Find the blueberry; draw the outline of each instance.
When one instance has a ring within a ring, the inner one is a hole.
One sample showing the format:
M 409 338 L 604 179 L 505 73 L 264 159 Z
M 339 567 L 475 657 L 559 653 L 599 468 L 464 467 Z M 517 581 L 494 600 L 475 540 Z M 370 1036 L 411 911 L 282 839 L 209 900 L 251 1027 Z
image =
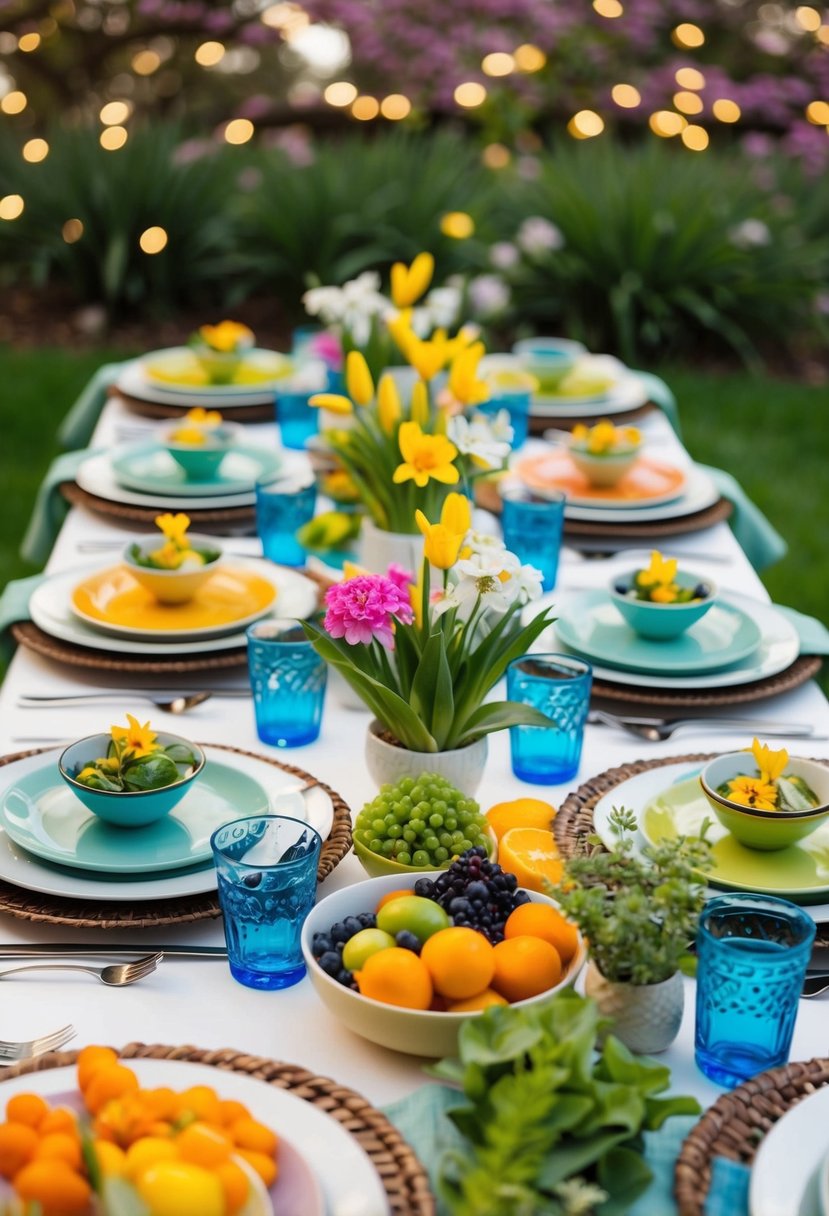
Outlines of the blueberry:
M 433 888 L 437 885 L 427 878 L 421 878 L 416 881 L 414 888 L 415 894 L 421 897 L 430 898 L 433 894 Z
M 693 597 L 703 599 L 710 597 L 710 586 L 703 582 L 698 583 L 693 590 Z
M 342 944 L 348 941 L 352 935 L 342 922 L 337 922 L 331 926 L 329 933 L 332 940 L 335 944 Z
M 318 932 L 313 935 L 312 944 L 312 951 L 315 957 L 319 956 L 334 949 L 334 944 L 331 938 L 328 934 Z
M 245 886 L 249 888 L 256 888 L 260 886 L 263 876 L 261 872 L 256 872 L 245 875 L 242 881 Z
M 490 889 L 487 883 L 479 880 L 475 880 L 469 884 L 466 891 L 466 896 L 471 900 L 485 900 L 489 897 Z
M 461 915 L 467 917 L 471 914 L 472 908 L 469 900 L 464 897 L 454 897 L 451 901 L 447 910 L 454 917 Z
M 363 928 L 372 928 L 376 927 L 376 918 L 374 914 L 366 912 L 359 915 L 357 918 Z
M 333 977 L 338 977 L 342 969 L 342 960 L 341 956 L 337 951 L 326 951 L 318 960 L 321 968 L 328 974 Z
M 347 941 L 364 927 L 356 916 L 350 916 L 345 918 L 342 923 L 343 927 L 347 934 Z
M 345 986 L 350 987 L 352 983 L 353 977 L 352 973 L 348 970 L 342 967 L 335 976 L 337 982 Z
M 416 954 L 420 954 L 421 943 L 414 933 L 407 930 L 400 930 L 395 937 L 395 942 L 398 947 L 411 951 Z
M 619 582 L 614 585 L 614 590 L 617 594 L 624 595 L 628 593 L 630 589 L 626 583 Z
M 520 890 L 522 891 L 516 891 L 513 897 L 513 903 L 515 907 L 525 904 L 530 902 L 530 896 L 526 891 Z

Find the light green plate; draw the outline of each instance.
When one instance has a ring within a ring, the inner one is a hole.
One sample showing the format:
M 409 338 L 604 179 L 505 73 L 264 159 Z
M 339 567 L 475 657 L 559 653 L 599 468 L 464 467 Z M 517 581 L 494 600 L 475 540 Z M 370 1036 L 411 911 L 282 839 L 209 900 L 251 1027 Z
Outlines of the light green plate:
M 785 897 L 804 904 L 824 902 L 829 892 L 829 823 L 825 823 L 797 844 L 786 849 L 768 853 L 750 849 L 740 844 L 716 819 L 701 789 L 698 778 L 694 776 L 667 787 L 647 803 L 639 817 L 639 827 L 647 842 L 654 845 L 681 835 L 690 837 L 699 836 L 705 819 L 712 821 L 706 837 L 713 843 L 714 869 L 701 875 L 711 886 Z
M 258 478 L 275 473 L 282 465 L 281 453 L 239 444 L 229 450 L 214 477 L 203 480 L 191 480 L 162 444 L 146 443 L 122 449 L 112 456 L 111 466 L 118 483 L 128 489 L 154 494 L 168 494 L 186 497 L 199 497 L 253 492 Z
M 209 759 L 201 775 L 171 814 L 146 827 L 125 829 L 109 825 L 88 811 L 61 779 L 54 761 L 26 775 L 6 790 L 0 803 L 0 820 L 8 836 L 17 844 L 44 860 L 78 869 L 111 874 L 143 874 L 201 865 L 211 859 L 210 836 L 215 829 L 232 819 L 268 811 L 270 803 L 266 791 L 257 781 L 235 768 Z
M 748 614 L 722 596 L 705 615 L 678 638 L 655 642 L 639 636 L 627 624 L 606 590 L 599 589 L 580 594 L 567 602 L 566 612 L 555 621 L 557 635 L 568 647 L 587 659 L 612 668 L 637 672 L 682 675 L 713 671 L 738 663 L 755 651 L 762 641 L 761 629 Z

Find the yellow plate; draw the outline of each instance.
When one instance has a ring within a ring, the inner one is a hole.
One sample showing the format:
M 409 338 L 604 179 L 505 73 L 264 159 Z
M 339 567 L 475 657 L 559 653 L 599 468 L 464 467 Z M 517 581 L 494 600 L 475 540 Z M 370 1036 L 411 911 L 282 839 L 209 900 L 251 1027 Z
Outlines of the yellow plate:
M 140 585 L 126 566 L 118 566 L 97 573 L 83 580 L 71 592 L 71 602 L 74 612 L 85 621 L 99 628 L 123 637 L 149 636 L 158 639 L 192 638 L 239 629 L 264 615 L 273 605 L 277 596 L 277 585 L 260 575 L 238 567 L 223 567 L 210 577 L 190 600 L 182 604 L 162 604 Z

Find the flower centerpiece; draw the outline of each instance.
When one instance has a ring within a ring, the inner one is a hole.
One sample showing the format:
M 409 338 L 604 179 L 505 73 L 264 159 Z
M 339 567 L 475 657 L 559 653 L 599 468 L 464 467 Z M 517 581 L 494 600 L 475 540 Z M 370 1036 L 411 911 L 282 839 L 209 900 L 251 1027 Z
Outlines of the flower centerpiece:
M 254 334 L 246 325 L 230 320 L 224 320 L 215 325 L 209 324 L 202 325 L 189 339 L 189 345 L 211 384 L 222 385 L 231 383 L 244 355 L 254 347 Z
M 339 672 L 376 717 L 369 729 L 367 757 L 370 771 L 378 783 L 428 771 L 440 772 L 466 793 L 475 792 L 486 759 L 486 735 L 512 725 L 552 726 L 550 719 L 531 707 L 506 701 L 486 702 L 487 696 L 513 659 L 525 653 L 551 620 L 547 609 L 522 628 L 517 617 L 522 606 L 541 593 L 541 574 L 524 565 L 495 538 L 479 536 L 470 530 L 471 510 L 467 498 L 452 491 L 445 500 L 436 523 L 418 510 L 416 522 L 424 537 L 424 555 L 417 585 L 410 573 L 393 569 L 387 575 L 361 574 L 328 588 L 323 628 L 309 621 L 302 624 L 318 653 Z M 431 568 L 442 571 L 442 586 L 431 591 Z
M 650 1054 L 665 1049 L 675 1038 L 681 1022 L 684 998 L 680 970 L 690 966 L 689 949 L 705 899 L 705 887 L 698 873 L 710 867 L 710 847 L 704 836 L 697 839 L 677 838 L 633 852 L 633 839 L 637 825 L 635 815 L 621 807 L 612 809 L 610 826 L 618 842 L 612 852 L 607 852 L 597 837 L 591 837 L 589 853 L 565 861 L 563 883 L 547 891 L 586 937 L 591 958 L 585 992 L 595 998 L 602 1012 L 614 1020 L 613 1031 L 631 1050 Z

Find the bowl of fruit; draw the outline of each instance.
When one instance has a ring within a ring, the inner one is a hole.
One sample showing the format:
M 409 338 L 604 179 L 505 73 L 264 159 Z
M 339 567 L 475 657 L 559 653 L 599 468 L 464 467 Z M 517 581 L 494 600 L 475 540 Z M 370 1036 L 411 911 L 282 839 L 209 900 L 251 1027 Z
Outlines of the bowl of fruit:
M 483 845 L 469 850 L 438 875 L 393 875 L 369 879 L 331 894 L 316 905 L 303 926 L 302 947 L 310 980 L 329 1011 L 352 1031 L 380 1045 L 404 1053 L 430 1058 L 456 1054 L 459 1026 L 492 1005 L 540 1003 L 575 980 L 586 960 L 585 944 L 576 928 L 565 919 L 553 901 L 541 893 L 518 888 L 516 878 L 488 859 Z
M 393 785 L 384 785 L 376 797 L 364 806 L 357 816 L 353 836 L 354 851 L 368 874 L 373 877 L 446 869 L 453 857 L 481 844 L 491 859 L 496 858 L 496 839 L 476 801 L 465 795 L 438 773 L 423 773 L 417 778 L 405 777 Z
M 655 641 L 667 641 L 677 638 L 703 617 L 715 603 L 716 588 L 711 580 L 689 572 L 679 571 L 677 558 L 665 558 L 657 551 L 652 551 L 649 568 L 636 570 L 610 580 L 609 589 L 612 601 L 633 631 L 644 638 Z

